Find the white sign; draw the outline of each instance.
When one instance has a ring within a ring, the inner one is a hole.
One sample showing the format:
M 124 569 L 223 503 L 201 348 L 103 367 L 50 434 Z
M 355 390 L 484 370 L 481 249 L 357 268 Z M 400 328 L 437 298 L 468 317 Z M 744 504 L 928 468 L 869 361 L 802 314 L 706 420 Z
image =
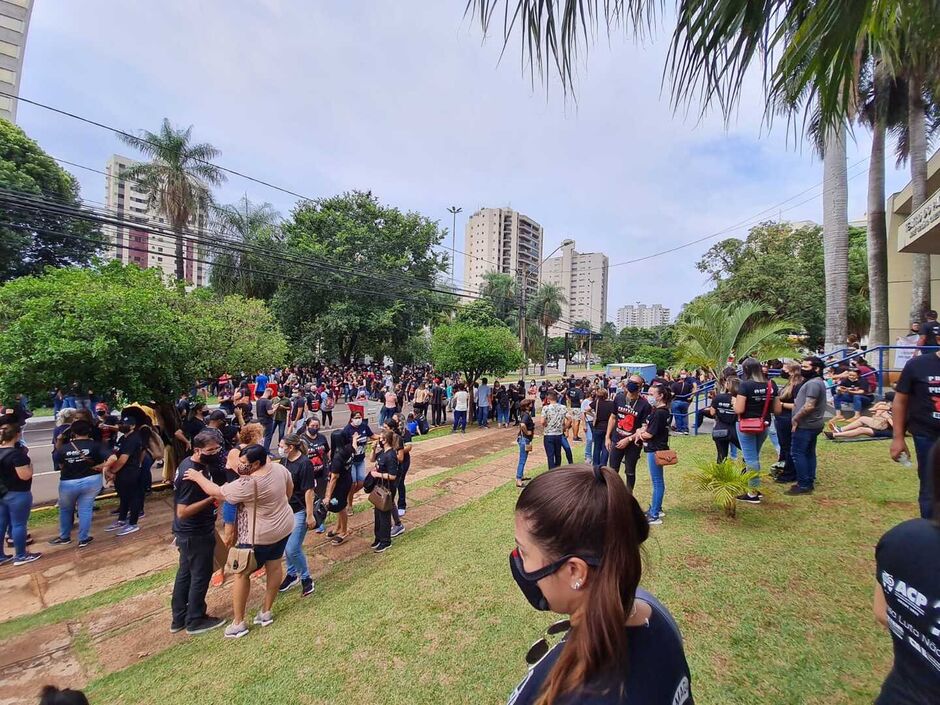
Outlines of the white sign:
M 901 369 L 917 354 L 917 350 L 913 349 L 899 349 L 894 351 L 895 355 L 894 362 L 894 369 Z M 916 345 L 919 339 L 919 336 L 899 336 L 895 344 L 899 346 L 905 346 Z
M 898 251 L 903 252 L 917 243 L 917 241 L 940 224 L 940 190 L 930 197 L 905 220 L 899 230 L 898 245 Z M 920 247 L 913 251 L 930 251 Z

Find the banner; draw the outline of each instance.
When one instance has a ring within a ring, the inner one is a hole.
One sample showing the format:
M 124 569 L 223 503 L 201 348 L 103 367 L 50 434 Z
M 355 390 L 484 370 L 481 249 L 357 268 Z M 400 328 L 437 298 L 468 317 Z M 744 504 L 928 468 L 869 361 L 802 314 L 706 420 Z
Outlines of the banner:
M 915 349 L 911 348 L 909 349 L 898 349 L 894 351 L 895 355 L 893 369 L 901 369 L 919 352 Z M 899 346 L 912 346 L 918 344 L 919 336 L 914 335 L 912 336 L 899 336 L 895 344 Z

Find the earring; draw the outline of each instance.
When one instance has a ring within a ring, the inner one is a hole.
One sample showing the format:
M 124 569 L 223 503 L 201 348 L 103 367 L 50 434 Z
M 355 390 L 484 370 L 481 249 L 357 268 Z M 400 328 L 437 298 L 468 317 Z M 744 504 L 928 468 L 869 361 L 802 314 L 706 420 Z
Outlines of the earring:
M 574 584 L 573 589 L 576 590 L 580 590 L 582 586 L 582 582 L 579 580 Z

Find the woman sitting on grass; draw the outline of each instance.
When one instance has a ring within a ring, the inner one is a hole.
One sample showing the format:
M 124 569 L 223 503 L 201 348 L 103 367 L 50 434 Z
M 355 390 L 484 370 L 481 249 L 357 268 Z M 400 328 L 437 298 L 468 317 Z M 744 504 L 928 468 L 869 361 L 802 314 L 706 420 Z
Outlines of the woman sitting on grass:
M 841 427 L 837 426 L 834 419 L 829 422 L 825 435 L 830 440 L 848 439 L 865 437 L 890 439 L 893 435 L 893 420 L 891 406 L 893 399 L 893 392 L 889 392 L 886 396 L 886 401 L 875 404 L 872 408 L 872 416 L 862 416 Z

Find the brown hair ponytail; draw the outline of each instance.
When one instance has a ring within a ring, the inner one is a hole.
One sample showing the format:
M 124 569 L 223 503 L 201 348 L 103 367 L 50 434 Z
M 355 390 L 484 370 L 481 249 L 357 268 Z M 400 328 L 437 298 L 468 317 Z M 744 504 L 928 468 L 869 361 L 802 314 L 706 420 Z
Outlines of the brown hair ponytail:
M 584 606 L 572 621 L 572 626 L 560 655 L 548 676 L 538 700 L 538 705 L 549 705 L 606 671 L 622 668 L 627 656 L 626 626 L 642 571 L 640 545 L 648 536 L 649 528 L 639 505 L 618 475 L 606 467 L 596 473 L 590 466 L 584 465 L 544 473 L 536 478 L 522 491 L 515 510 L 524 514 L 529 524 L 530 533 L 549 558 L 557 559 L 565 555 L 591 556 L 601 561 L 599 567 L 592 568 L 585 586 Z

